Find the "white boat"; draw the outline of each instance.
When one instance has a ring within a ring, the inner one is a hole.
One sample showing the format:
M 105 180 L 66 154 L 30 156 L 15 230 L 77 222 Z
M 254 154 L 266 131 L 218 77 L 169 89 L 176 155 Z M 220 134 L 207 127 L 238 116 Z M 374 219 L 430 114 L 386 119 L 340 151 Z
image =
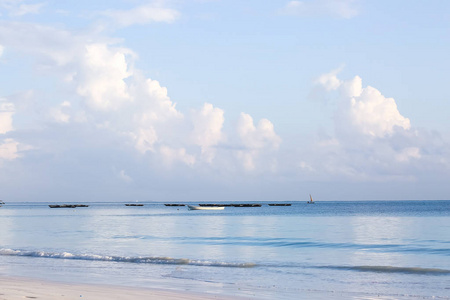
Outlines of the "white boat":
M 311 195 L 310 196 L 310 201 L 307 201 L 308 204 L 314 204 L 315 203 Z
M 197 206 L 187 205 L 189 210 L 222 210 L 225 208 L 220 206 L 219 207 L 215 206 Z

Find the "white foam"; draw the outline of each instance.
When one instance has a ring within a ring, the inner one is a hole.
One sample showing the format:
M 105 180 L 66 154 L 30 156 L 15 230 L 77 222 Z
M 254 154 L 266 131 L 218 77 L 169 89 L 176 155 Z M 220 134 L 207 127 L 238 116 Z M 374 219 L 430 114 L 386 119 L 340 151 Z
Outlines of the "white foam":
M 58 253 L 56 252 L 32 251 L 8 249 L 0 249 L 0 255 L 7 256 L 18 256 L 35 257 L 59 259 L 83 260 L 100 261 L 126 262 L 129 263 L 156 264 L 194 265 L 197 266 L 226 267 L 247 268 L 257 266 L 252 263 L 244 263 L 222 262 L 215 261 L 193 260 L 182 258 L 160 257 L 142 257 L 114 256 L 91 254 L 75 254 L 67 252 Z

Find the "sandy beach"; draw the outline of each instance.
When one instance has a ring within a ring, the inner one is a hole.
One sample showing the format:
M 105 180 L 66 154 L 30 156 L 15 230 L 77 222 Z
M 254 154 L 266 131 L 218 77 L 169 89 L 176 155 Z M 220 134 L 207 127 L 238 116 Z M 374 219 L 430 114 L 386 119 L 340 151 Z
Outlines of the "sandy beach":
M 202 293 L 170 291 L 148 288 L 139 288 L 118 286 L 82 284 L 76 283 L 66 283 L 47 281 L 36 279 L 13 277 L 2 277 L 0 279 L 0 300 L 37 299 L 53 300 L 56 299 L 66 299 L 113 300 L 127 300 L 131 299 L 135 300 L 154 299 L 168 300 L 183 299 L 219 299 L 223 300 L 238 299 L 246 299 L 241 297 L 231 297 Z

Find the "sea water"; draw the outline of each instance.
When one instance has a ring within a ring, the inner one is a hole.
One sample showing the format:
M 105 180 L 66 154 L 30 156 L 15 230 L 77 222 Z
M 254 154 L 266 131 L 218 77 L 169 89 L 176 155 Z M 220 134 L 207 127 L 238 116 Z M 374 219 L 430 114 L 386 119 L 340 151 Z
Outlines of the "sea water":
M 185 207 L 167 207 L 162 203 L 146 203 L 142 206 L 132 207 L 119 203 L 90 203 L 88 208 L 49 208 L 47 203 L 9 203 L 0 208 L 0 275 L 23 276 L 69 282 L 95 283 L 195 291 L 226 295 L 234 295 L 262 299 L 450 299 L 450 201 L 407 201 L 331 202 L 295 203 L 290 206 L 269 206 L 263 202 L 261 207 L 227 207 L 222 211 L 190 211 Z

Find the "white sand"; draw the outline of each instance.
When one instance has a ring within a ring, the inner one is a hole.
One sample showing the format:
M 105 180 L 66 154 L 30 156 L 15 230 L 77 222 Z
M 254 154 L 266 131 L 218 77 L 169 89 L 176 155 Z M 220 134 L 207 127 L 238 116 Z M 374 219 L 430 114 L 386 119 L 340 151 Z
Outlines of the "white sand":
M 72 284 L 24 278 L 8 277 L 0 277 L 0 300 L 33 299 L 50 300 L 61 299 L 74 300 L 72 299 L 95 300 L 136 300 L 159 299 L 164 300 L 187 299 L 198 299 L 202 300 L 207 299 L 220 299 L 224 300 L 237 299 L 245 299 L 241 297 L 229 297 L 203 293 L 170 291 L 148 288 L 139 288 L 102 285 L 80 284 L 76 283 Z

